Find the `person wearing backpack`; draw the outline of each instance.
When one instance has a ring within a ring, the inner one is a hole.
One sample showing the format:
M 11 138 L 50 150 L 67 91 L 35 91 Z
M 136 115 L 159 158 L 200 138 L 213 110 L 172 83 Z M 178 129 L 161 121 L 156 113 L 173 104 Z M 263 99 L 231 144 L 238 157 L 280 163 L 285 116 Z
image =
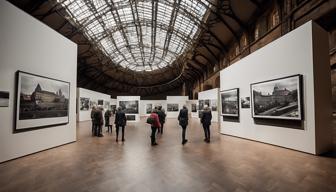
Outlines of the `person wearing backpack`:
M 180 111 L 178 117 L 179 124 L 182 128 L 182 145 L 186 144 L 189 141 L 186 138 L 186 130 L 188 123 L 188 110 L 186 106 L 184 105 L 182 109 Z
M 121 106 L 120 108 L 119 106 L 115 116 L 116 133 L 116 142 L 118 142 L 119 129 L 121 126 L 122 130 L 122 142 L 126 141 L 125 140 L 124 135 L 125 130 L 126 122 L 127 121 L 125 113 L 121 110 Z
M 159 117 L 157 113 L 157 109 L 155 109 L 157 108 L 153 109 L 151 114 L 150 115 L 147 120 L 147 123 L 151 124 L 151 144 L 152 146 L 159 145 L 156 142 L 156 137 L 155 139 L 156 133 L 156 132 L 159 128 L 160 130 L 161 125 L 159 119 Z

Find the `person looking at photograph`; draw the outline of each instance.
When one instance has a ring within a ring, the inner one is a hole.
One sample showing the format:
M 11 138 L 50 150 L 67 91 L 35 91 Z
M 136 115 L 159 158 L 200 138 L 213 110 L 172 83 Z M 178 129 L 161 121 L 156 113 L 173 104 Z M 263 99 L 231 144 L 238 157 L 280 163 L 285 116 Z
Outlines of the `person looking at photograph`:
M 102 131 L 102 127 L 104 123 L 103 115 L 102 110 L 103 112 L 103 108 L 101 106 L 97 106 L 99 107 L 95 110 L 93 117 L 94 116 L 95 129 L 95 133 L 94 135 L 99 137 L 103 137 Z
M 202 112 L 201 122 L 203 126 L 205 137 L 204 141 L 208 143 L 210 143 L 210 127 L 211 123 L 212 115 L 210 108 L 209 109 L 208 105 L 205 105 L 203 113 Z
M 152 146 L 159 145 L 156 142 L 156 132 L 161 126 L 158 114 L 157 113 L 158 111 L 156 107 L 152 110 L 152 112 L 149 117 L 151 126 L 151 144 Z
M 107 127 L 107 132 L 111 132 L 112 134 L 112 124 L 110 123 L 110 119 L 112 115 L 111 109 L 110 111 L 109 109 L 107 110 L 106 111 L 104 115 L 105 119 L 105 127 Z
M 179 124 L 182 128 L 182 145 L 186 144 L 189 141 L 186 138 L 186 130 L 188 123 L 188 110 L 186 106 L 184 104 L 183 107 L 180 111 L 178 117 Z
M 122 142 L 126 141 L 125 140 L 124 134 L 125 132 L 126 121 L 127 121 L 126 117 L 125 112 L 123 112 L 121 107 L 118 107 L 115 117 L 116 133 L 116 142 L 118 142 L 119 130 L 120 126 L 122 129 Z
M 163 106 L 158 106 L 158 108 L 157 112 L 161 126 L 158 130 L 158 134 L 159 132 L 162 136 L 163 132 L 163 129 L 166 117 L 166 115 L 165 110 L 161 107 Z
M 95 132 L 96 126 L 94 116 L 94 115 L 96 111 L 96 106 L 93 106 L 91 110 L 91 114 L 92 128 L 92 136 L 96 136 L 96 130 Z

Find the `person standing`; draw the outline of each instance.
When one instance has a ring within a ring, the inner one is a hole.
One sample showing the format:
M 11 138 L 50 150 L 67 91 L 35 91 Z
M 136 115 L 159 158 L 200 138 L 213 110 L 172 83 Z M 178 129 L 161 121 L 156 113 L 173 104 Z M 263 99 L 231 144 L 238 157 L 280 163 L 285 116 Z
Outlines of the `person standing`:
M 115 117 L 116 133 L 116 142 L 118 142 L 119 130 L 120 126 L 122 129 L 122 142 L 126 141 L 125 140 L 124 135 L 125 130 L 126 122 L 127 121 L 125 113 L 121 110 L 121 107 L 118 107 Z
M 156 132 L 161 126 L 158 114 L 156 113 L 158 112 L 156 108 L 155 107 L 152 111 L 152 112 L 149 117 L 149 119 L 150 117 L 152 122 L 151 125 L 151 144 L 152 146 L 159 145 L 156 142 L 156 137 L 155 139 L 156 133 Z
M 106 111 L 104 115 L 105 119 L 105 127 L 107 127 L 107 132 L 110 132 L 110 130 L 112 134 L 112 126 L 110 122 L 110 119 L 112 115 L 112 113 L 109 109 L 107 110 Z
M 162 136 L 163 132 L 163 129 L 166 117 L 166 114 L 163 108 L 161 107 L 163 106 L 159 106 L 158 108 L 158 112 L 157 112 L 161 126 L 158 130 L 158 134 L 159 132 Z
M 96 106 L 93 106 L 91 110 L 91 114 L 92 128 L 92 136 L 96 136 L 96 131 L 95 130 L 96 128 L 94 116 L 96 110 Z
M 103 112 L 103 108 L 100 105 L 95 111 L 93 116 L 94 116 L 95 129 L 95 133 L 94 135 L 99 137 L 103 137 L 102 131 L 102 127 L 104 123 L 103 115 L 102 110 Z
M 179 124 L 182 128 L 182 145 L 184 145 L 188 140 L 186 138 L 186 130 L 188 123 L 188 110 L 186 106 L 184 105 L 182 109 L 180 111 L 178 117 Z
M 203 114 L 202 115 L 201 122 L 203 126 L 205 137 L 204 141 L 208 143 L 210 142 L 210 127 L 212 118 L 212 114 L 210 108 L 206 105 L 204 108 Z

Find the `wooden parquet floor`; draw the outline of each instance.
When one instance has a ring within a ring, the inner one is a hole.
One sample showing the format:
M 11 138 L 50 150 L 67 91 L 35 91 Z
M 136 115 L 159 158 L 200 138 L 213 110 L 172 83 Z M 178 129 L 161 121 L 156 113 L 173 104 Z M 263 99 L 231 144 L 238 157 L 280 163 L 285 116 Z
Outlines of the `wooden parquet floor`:
M 236 192 L 251 191 L 287 192 L 298 191 L 327 192 L 336 191 L 336 157 L 319 157 L 270 145 L 218 134 L 217 125 L 212 125 L 212 140 L 210 144 L 204 143 L 202 130 L 198 120 L 192 120 L 187 131 L 189 141 L 185 146 L 181 145 L 181 131 L 175 119 L 168 119 L 163 136 L 158 138 L 159 146 L 150 147 L 150 129 L 143 119 L 140 123 L 130 123 L 126 129 L 126 142 L 115 143 L 115 134 L 105 134 L 104 138 L 90 137 L 90 122 L 78 123 L 78 141 L 73 143 L 0 164 L 0 192 L 9 192 L 102 192 L 106 191 L 111 192 L 123 191 L 128 192 L 215 192 Z

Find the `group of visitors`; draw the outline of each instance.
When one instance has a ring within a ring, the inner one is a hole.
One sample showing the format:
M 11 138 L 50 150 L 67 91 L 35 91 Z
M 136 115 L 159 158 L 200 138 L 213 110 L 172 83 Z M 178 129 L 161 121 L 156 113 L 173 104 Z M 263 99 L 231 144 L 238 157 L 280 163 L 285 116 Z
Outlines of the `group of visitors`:
M 103 107 L 99 106 L 98 107 L 94 106 L 93 105 L 91 113 L 92 127 L 92 136 L 103 137 L 102 131 L 102 127 L 104 123 L 103 116 Z M 119 130 L 120 127 L 122 130 L 122 136 L 121 138 L 123 142 L 125 141 L 124 134 L 125 130 L 126 122 L 127 121 L 125 113 L 121 110 L 121 107 L 119 107 L 115 115 L 115 122 L 114 122 L 116 129 L 116 142 L 118 142 Z M 105 127 L 107 127 L 107 133 L 111 132 L 112 134 L 112 124 L 110 120 L 113 114 L 114 113 L 110 110 L 106 110 L 105 115 L 104 113 L 105 123 Z
M 165 120 L 166 115 L 164 111 L 160 105 L 158 108 L 154 108 L 151 114 L 147 120 L 147 123 L 151 124 L 151 145 L 158 145 L 155 138 L 157 129 L 159 133 L 163 134 L 163 127 Z M 204 141 L 208 143 L 210 142 L 210 127 L 212 118 L 212 114 L 210 109 L 206 104 L 202 113 L 201 121 L 204 131 L 205 137 Z M 179 124 L 182 128 L 182 145 L 185 145 L 188 141 L 186 138 L 186 132 L 189 120 L 187 107 L 184 105 L 182 109 L 180 111 L 178 117 Z
M 166 114 L 162 106 L 156 106 L 152 111 L 152 112 L 147 120 L 147 123 L 151 124 L 151 144 L 152 146 L 157 145 L 156 138 L 156 132 L 157 132 L 162 135 L 163 133 L 163 129 L 166 117 Z
M 163 134 L 163 128 L 165 123 L 166 117 L 165 110 L 160 106 L 156 106 L 152 111 L 150 115 L 147 120 L 147 123 L 151 125 L 151 145 L 153 146 L 158 145 L 156 141 L 156 134 Z M 94 106 L 91 111 L 92 127 L 92 136 L 103 137 L 102 131 L 102 127 L 104 123 L 103 114 L 103 108 L 100 106 L 96 107 Z M 119 106 L 115 115 L 115 120 L 114 122 L 116 130 L 116 142 L 118 142 L 120 127 L 122 133 L 121 137 L 121 141 L 124 142 L 125 140 L 125 128 L 127 120 L 126 117 L 125 112 L 121 111 L 123 110 Z M 205 138 L 204 141 L 208 143 L 210 142 L 210 128 L 212 117 L 211 110 L 206 104 L 202 113 L 201 121 L 204 131 Z M 186 132 L 189 120 L 188 115 L 188 110 L 185 104 L 180 111 L 178 117 L 179 124 L 182 128 L 182 145 L 185 145 L 188 141 L 186 138 Z M 104 115 L 105 121 L 105 127 L 107 127 L 107 131 L 112 133 L 112 129 L 111 118 L 113 114 L 111 110 L 107 110 Z

